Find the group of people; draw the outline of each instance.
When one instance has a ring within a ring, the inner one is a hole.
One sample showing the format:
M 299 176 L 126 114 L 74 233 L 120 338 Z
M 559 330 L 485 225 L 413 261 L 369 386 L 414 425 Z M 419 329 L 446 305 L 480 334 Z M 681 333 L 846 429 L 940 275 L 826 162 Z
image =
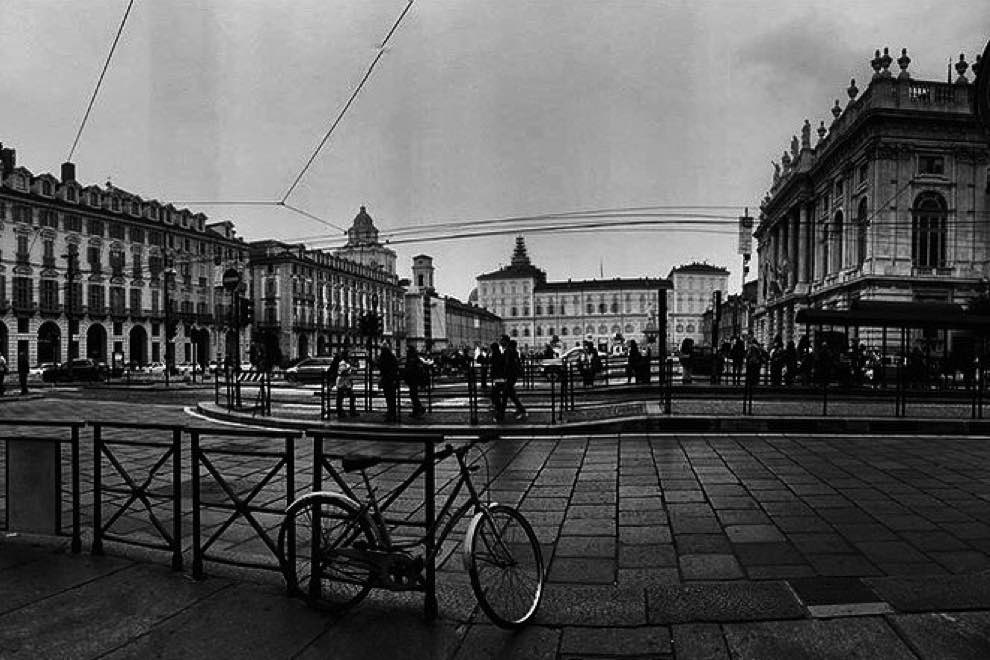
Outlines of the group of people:
M 17 370 L 20 388 L 20 393 L 24 395 L 28 394 L 28 381 L 30 365 L 27 351 L 21 350 L 18 356 L 17 363 Z M 6 377 L 10 369 L 7 358 L 0 352 L 0 397 L 5 396 L 5 385 Z
M 382 390 L 386 405 L 385 423 L 397 422 L 398 397 L 402 381 L 407 384 L 411 406 L 410 417 L 415 418 L 422 418 L 427 411 L 420 398 L 420 392 L 428 386 L 430 362 L 421 356 L 415 346 L 411 344 L 407 345 L 405 363 L 400 367 L 399 360 L 386 340 L 379 345 L 379 351 L 375 364 L 379 374 L 378 387 Z M 335 355 L 328 370 L 328 378 L 333 381 L 336 392 L 336 413 L 339 418 L 358 417 L 354 381 L 357 369 L 357 363 L 345 348 Z M 349 412 L 344 409 L 345 400 L 349 402 Z
M 486 390 L 489 380 L 491 384 L 490 395 L 492 419 L 497 423 L 504 421 L 506 411 L 509 401 L 515 406 L 514 418 L 518 420 L 526 419 L 527 412 L 520 400 L 516 390 L 516 385 L 523 373 L 523 364 L 518 349 L 517 342 L 506 335 L 502 335 L 498 342 L 492 342 L 487 351 L 477 346 L 474 358 L 481 371 L 481 387 Z

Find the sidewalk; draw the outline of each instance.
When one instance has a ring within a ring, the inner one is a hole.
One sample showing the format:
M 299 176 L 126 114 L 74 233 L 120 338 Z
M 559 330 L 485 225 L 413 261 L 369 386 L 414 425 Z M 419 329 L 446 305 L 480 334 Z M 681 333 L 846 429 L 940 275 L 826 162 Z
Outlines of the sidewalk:
M 440 576 L 441 619 L 431 625 L 424 622 L 415 596 L 375 595 L 341 618 L 319 614 L 286 597 L 277 583 L 216 576 L 197 583 L 162 566 L 130 559 L 68 555 L 59 545 L 0 537 L 0 658 L 179 658 L 202 657 L 261 658 L 563 658 L 596 657 L 716 658 L 990 658 L 990 574 L 949 581 L 916 580 L 881 588 L 895 609 L 891 613 L 861 617 L 809 618 L 808 611 L 782 583 L 714 583 L 696 587 L 644 583 L 631 589 L 599 585 L 550 586 L 535 623 L 516 633 L 496 629 L 478 612 L 465 576 L 447 572 Z

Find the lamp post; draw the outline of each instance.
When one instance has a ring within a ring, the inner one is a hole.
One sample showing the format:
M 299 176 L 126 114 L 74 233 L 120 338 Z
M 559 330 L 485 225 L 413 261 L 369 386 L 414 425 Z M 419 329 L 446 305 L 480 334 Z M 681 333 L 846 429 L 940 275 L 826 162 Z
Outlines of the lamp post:
M 170 292 L 173 279 L 176 273 L 175 269 L 170 263 L 164 271 L 164 286 L 163 293 L 165 328 L 164 336 L 165 342 L 165 386 L 168 387 L 170 383 L 170 377 L 174 362 L 174 335 L 172 329 L 172 323 L 171 302 Z

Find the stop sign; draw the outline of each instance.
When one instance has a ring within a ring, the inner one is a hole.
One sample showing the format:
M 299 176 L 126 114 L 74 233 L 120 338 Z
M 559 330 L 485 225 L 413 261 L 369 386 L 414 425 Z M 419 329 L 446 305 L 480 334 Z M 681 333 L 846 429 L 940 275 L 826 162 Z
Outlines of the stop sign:
M 232 268 L 225 271 L 222 278 L 223 287 L 229 291 L 233 291 L 237 289 L 241 282 L 242 278 L 240 272 Z

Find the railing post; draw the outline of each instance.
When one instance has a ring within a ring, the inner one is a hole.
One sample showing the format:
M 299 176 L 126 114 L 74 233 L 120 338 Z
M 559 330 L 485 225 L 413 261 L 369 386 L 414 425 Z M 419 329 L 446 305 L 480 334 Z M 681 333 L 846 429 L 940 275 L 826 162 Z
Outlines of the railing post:
M 181 488 L 182 480 L 181 457 L 182 429 L 176 426 L 173 430 L 172 442 L 173 446 L 173 472 L 172 476 L 173 488 L 173 546 L 172 567 L 173 571 L 181 571 L 183 567 L 182 552 L 182 499 Z
M 432 414 L 432 402 L 433 380 L 433 370 L 431 366 L 427 366 L 427 372 L 428 376 L 427 383 L 427 397 L 428 401 L 427 410 L 428 413 Z
M 470 425 L 477 425 L 479 421 L 478 416 L 478 397 L 477 384 L 474 376 L 474 367 L 469 364 L 467 371 L 467 384 L 469 404 L 469 421 Z
M 215 405 L 219 406 L 220 401 L 219 379 L 216 370 L 213 375 L 215 400 Z
M 200 580 L 204 579 L 203 564 L 203 554 L 201 546 L 201 521 L 200 510 L 201 504 L 200 481 L 200 465 L 201 459 L 200 438 L 198 430 L 190 430 L 191 441 L 192 495 L 192 516 L 193 520 L 192 539 L 193 562 L 192 567 L 193 579 Z
M 425 544 L 425 553 L 426 593 L 424 607 L 425 618 L 429 621 L 435 620 L 438 613 L 438 604 L 436 596 L 435 569 L 435 468 L 433 438 L 427 438 L 424 443 L 424 461 L 426 461 L 424 496 L 426 531 Z
M 81 550 L 81 510 L 80 471 L 80 440 L 79 425 L 73 424 L 71 428 L 71 449 L 72 509 L 72 533 L 71 550 L 73 554 L 79 554 Z
M 103 534 L 102 523 L 102 504 L 101 500 L 102 482 L 102 457 L 103 451 L 102 426 L 97 422 L 93 426 L 93 440 L 94 466 L 93 477 L 94 481 L 93 492 L 94 503 L 93 514 L 93 540 L 90 552 L 95 555 L 103 555 L 103 549 L 102 538 Z
M 551 416 L 551 425 L 556 424 L 556 403 L 555 398 L 556 378 L 552 371 L 547 374 L 550 382 Z

